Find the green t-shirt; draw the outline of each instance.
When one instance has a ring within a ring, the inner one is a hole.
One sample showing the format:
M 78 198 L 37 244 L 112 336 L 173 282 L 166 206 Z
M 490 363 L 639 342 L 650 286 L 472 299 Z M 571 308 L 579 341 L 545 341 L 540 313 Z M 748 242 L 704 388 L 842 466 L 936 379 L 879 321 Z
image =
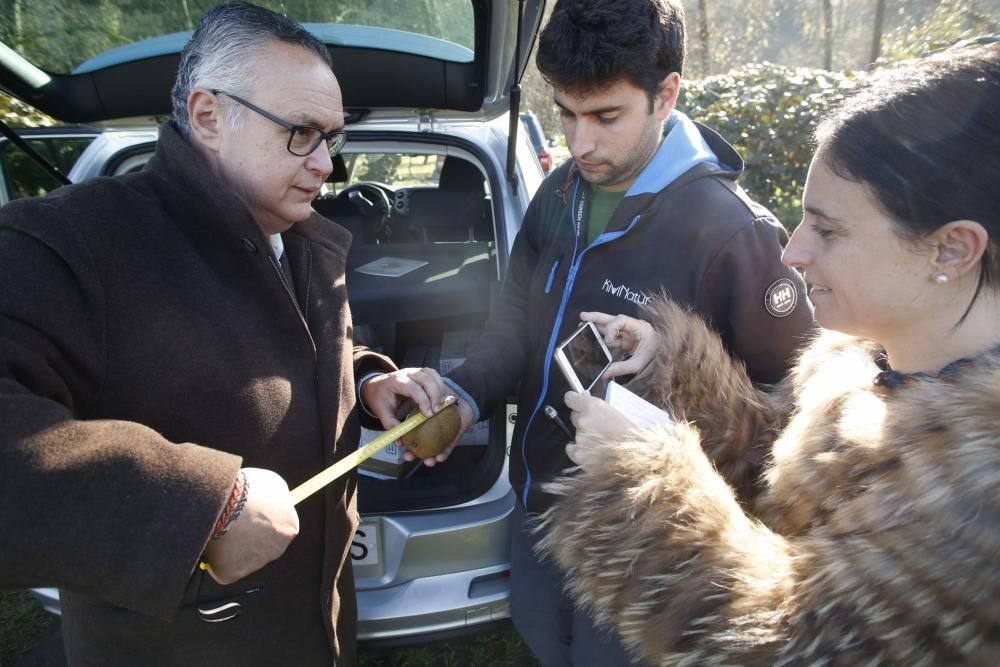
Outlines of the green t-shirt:
M 611 192 L 602 190 L 591 184 L 587 185 L 587 195 L 589 199 L 586 239 L 587 246 L 602 233 L 604 232 L 615 210 L 624 197 L 625 191 L 615 191 Z

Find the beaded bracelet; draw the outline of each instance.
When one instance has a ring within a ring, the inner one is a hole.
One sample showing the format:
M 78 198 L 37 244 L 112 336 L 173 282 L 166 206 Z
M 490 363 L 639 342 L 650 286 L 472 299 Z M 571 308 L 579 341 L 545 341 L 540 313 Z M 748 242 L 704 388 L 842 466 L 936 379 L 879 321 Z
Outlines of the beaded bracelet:
M 213 527 L 212 539 L 218 539 L 224 536 L 227 532 L 229 527 L 238 517 L 243 510 L 248 496 L 249 488 L 249 483 L 243 470 L 240 470 L 235 481 L 225 510 L 221 513 Z

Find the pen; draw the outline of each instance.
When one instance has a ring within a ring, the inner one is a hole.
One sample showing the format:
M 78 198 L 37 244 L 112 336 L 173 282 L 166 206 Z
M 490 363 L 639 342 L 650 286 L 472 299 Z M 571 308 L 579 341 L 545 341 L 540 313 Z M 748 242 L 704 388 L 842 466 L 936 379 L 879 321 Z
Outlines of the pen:
M 556 425 L 566 436 L 572 443 L 574 437 L 566 425 L 561 419 L 555 409 L 549 405 L 545 405 L 543 409 L 545 416 L 556 424 Z

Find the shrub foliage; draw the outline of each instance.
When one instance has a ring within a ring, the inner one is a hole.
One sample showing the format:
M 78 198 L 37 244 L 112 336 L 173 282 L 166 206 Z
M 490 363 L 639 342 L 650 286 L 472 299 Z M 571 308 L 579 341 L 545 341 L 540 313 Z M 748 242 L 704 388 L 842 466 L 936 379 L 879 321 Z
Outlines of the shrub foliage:
M 739 181 L 752 197 L 770 208 L 790 231 L 801 217 L 801 193 L 813 149 L 812 135 L 817 122 L 827 110 L 838 102 L 861 80 L 859 74 L 831 72 L 819 69 L 791 68 L 767 63 L 749 65 L 726 74 L 688 82 L 682 88 L 678 107 L 692 118 L 716 130 L 733 145 L 746 161 L 746 171 Z
M 6 95 L 0 92 L 0 120 L 11 127 L 41 127 L 52 126 L 56 124 L 53 119 L 15 98 Z

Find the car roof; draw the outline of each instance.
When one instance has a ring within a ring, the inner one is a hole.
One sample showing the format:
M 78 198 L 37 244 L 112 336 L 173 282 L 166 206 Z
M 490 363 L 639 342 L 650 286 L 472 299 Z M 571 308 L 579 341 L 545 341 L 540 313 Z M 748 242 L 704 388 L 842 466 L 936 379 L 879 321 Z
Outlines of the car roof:
M 361 113 L 381 109 L 443 109 L 496 117 L 508 110 L 508 89 L 523 73 L 541 21 L 545 0 L 528 0 L 516 3 L 499 0 L 427 0 L 441 12 L 451 7 L 460 8 L 466 24 L 460 31 L 442 31 L 440 36 L 378 25 L 363 25 L 347 21 L 335 23 L 303 22 L 304 26 L 329 48 L 348 112 Z M 81 123 L 127 118 L 164 116 L 170 113 L 169 92 L 175 79 L 180 52 L 192 33 L 189 29 L 162 33 L 99 52 L 61 72 L 54 63 L 43 63 L 46 51 L 35 46 L 0 43 L 0 89 L 64 122 Z M 523 9 L 521 40 L 517 40 L 518 7 Z M 52 30 L 53 47 L 67 35 Z M 462 35 L 466 45 L 445 38 L 453 33 Z M 63 0 L 52 0 L 50 10 L 58 13 Z M 67 26 L 66 21 L 52 21 L 57 25 Z M 515 67 L 514 53 L 520 47 Z

